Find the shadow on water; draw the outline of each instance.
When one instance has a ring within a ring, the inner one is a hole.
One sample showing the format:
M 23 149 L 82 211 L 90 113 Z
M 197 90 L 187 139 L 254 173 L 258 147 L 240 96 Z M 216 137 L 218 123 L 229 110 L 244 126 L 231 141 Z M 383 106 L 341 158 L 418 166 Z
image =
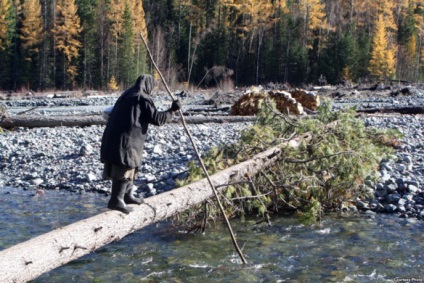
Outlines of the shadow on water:
M 241 265 L 224 225 L 218 224 L 208 229 L 205 234 L 187 234 L 166 223 L 149 226 L 126 237 L 120 241 L 106 246 L 91 254 L 41 276 L 33 282 L 392 282 L 397 279 L 407 278 L 424 279 L 423 271 L 424 265 L 423 240 L 424 222 L 416 220 L 400 219 L 392 215 L 378 215 L 374 216 L 356 215 L 345 216 L 335 215 L 326 215 L 320 227 L 303 226 L 291 217 L 274 217 L 272 227 L 264 225 L 255 225 L 255 219 L 248 220 L 243 223 L 237 219 L 231 221 L 239 243 L 250 264 Z M 2 188 L 0 192 L 0 205 L 4 210 L 1 217 L 0 248 L 2 249 L 50 230 L 96 214 L 103 210 L 107 201 L 104 196 L 90 194 L 80 195 L 51 191 L 47 191 L 45 195 L 33 197 L 32 193 L 16 189 L 8 189 Z

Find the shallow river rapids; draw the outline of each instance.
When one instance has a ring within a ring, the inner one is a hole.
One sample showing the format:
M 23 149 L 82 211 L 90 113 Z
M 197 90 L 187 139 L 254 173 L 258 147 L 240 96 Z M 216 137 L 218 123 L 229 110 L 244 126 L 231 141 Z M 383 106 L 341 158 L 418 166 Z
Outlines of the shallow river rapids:
M 249 264 L 242 265 L 232 245 L 226 228 L 219 223 L 208 229 L 205 234 L 187 234 L 168 223 L 161 223 L 136 232 L 91 254 L 52 271 L 38 278 L 33 282 L 419 282 L 424 281 L 424 243 L 423 238 L 424 222 L 416 219 L 401 219 L 393 215 L 383 215 L 350 214 L 352 215 L 325 215 L 320 226 L 313 227 L 301 225 L 294 217 L 272 217 L 272 227 L 265 224 L 254 224 L 259 219 L 231 220 L 232 225 Z M 34 195 L 34 192 L 11 188 L 0 188 L 0 203 L 2 210 L 0 221 L 0 249 L 6 248 L 51 230 L 94 215 L 104 210 L 108 199 L 104 196 L 90 193 L 79 195 L 61 191 L 48 191 L 43 195 Z

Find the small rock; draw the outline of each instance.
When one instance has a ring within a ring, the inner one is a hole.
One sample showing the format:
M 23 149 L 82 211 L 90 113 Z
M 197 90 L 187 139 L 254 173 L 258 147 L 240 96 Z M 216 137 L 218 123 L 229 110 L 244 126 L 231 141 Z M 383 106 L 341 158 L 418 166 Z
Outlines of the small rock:
M 348 211 L 351 212 L 357 212 L 358 210 L 356 206 L 351 205 L 351 206 L 348 207 Z
M 397 203 L 401 197 L 401 195 L 399 194 L 391 194 L 386 197 L 386 201 L 390 203 Z
M 36 185 L 34 186 L 38 186 L 42 184 L 43 182 L 44 184 L 44 180 L 40 178 L 36 178 L 36 179 L 31 180 L 31 184 Z
M 406 210 L 404 206 L 400 205 L 398 205 L 397 210 L 397 211 L 402 213 L 406 212 Z
M 406 199 L 402 198 L 398 200 L 398 205 L 405 206 L 408 202 Z
M 387 190 L 387 191 L 389 194 L 395 192 L 397 190 L 398 186 L 395 184 L 390 184 L 386 186 Z
M 366 203 L 360 200 L 357 200 L 356 203 L 356 207 L 362 209 L 368 209 L 369 207 L 368 203 Z
M 403 164 L 399 164 L 397 168 L 398 171 L 400 172 L 404 172 L 406 170 L 406 166 Z
M 384 181 L 388 181 L 391 177 L 389 173 L 387 171 L 383 170 L 382 169 L 381 175 L 381 179 Z
M 91 182 L 96 180 L 97 178 L 95 174 L 91 172 L 87 174 L 86 178 L 88 182 Z
M 409 184 L 408 187 L 409 192 L 413 193 L 414 194 L 418 192 L 419 190 L 419 188 L 411 184 Z
M 389 213 L 393 213 L 396 212 L 397 207 L 396 206 L 392 204 L 389 204 L 385 206 L 385 211 Z
M 413 163 L 412 162 L 412 157 L 410 155 L 406 155 L 403 157 L 403 161 L 409 164 Z
M 157 154 L 158 155 L 162 155 L 163 153 L 163 152 L 160 145 L 155 145 L 153 149 L 153 153 Z
M 89 144 L 85 144 L 80 148 L 79 155 L 82 156 L 87 156 L 93 153 L 93 147 Z
M 156 178 L 153 174 L 147 173 L 149 174 L 145 174 L 144 176 L 147 182 L 149 182 L 149 183 L 155 180 Z

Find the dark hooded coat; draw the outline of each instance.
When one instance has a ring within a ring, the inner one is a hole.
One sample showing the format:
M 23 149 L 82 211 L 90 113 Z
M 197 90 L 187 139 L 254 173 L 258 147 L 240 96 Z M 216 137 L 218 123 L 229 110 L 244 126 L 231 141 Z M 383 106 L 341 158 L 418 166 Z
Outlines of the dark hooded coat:
M 154 88 L 154 80 L 152 76 L 148 75 L 143 75 L 138 78 L 134 86 L 125 91 L 118 99 L 113 108 L 102 137 L 101 152 L 101 162 L 108 162 L 114 165 L 123 166 L 130 168 L 135 168 L 141 166 L 144 143 L 146 138 L 149 124 L 159 126 L 164 124 L 172 119 L 172 113 L 170 110 L 166 111 L 158 111 L 155 106 L 152 100 L 149 96 Z

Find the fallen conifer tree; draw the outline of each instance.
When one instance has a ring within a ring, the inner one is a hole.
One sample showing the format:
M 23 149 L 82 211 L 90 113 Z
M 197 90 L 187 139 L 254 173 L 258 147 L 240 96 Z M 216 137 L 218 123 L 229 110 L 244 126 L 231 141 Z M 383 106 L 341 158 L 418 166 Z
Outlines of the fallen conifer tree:
M 298 147 L 284 148 L 283 153 L 274 163 L 258 174 L 243 181 L 226 185 L 222 193 L 227 214 L 233 216 L 257 215 L 265 220 L 279 211 L 293 211 L 306 223 L 313 223 L 317 221 L 322 212 L 338 211 L 355 205 L 356 201 L 373 197 L 373 188 L 365 185 L 367 178 L 369 183 L 375 182 L 378 177 L 376 173 L 381 159 L 394 152 L 393 147 L 397 146 L 400 135 L 394 130 L 378 129 L 365 127 L 363 120 L 357 118 L 355 109 L 345 109 L 341 111 L 332 111 L 331 103 L 327 101 L 319 108 L 316 115 L 299 117 L 283 115 L 278 110 L 272 100 L 265 100 L 258 114 L 258 120 L 256 124 L 244 131 L 238 144 L 213 149 L 208 156 L 204 156 L 204 162 L 212 172 L 217 172 L 239 162 L 246 160 L 263 150 L 299 134 L 307 134 L 311 137 L 302 141 Z M 203 229 L 207 219 L 219 219 L 215 204 L 210 201 L 206 210 L 203 205 L 195 207 L 176 217 L 176 222 L 187 226 L 187 230 Z M 195 181 L 202 175 L 195 163 L 190 165 L 188 178 L 179 184 L 183 185 Z

